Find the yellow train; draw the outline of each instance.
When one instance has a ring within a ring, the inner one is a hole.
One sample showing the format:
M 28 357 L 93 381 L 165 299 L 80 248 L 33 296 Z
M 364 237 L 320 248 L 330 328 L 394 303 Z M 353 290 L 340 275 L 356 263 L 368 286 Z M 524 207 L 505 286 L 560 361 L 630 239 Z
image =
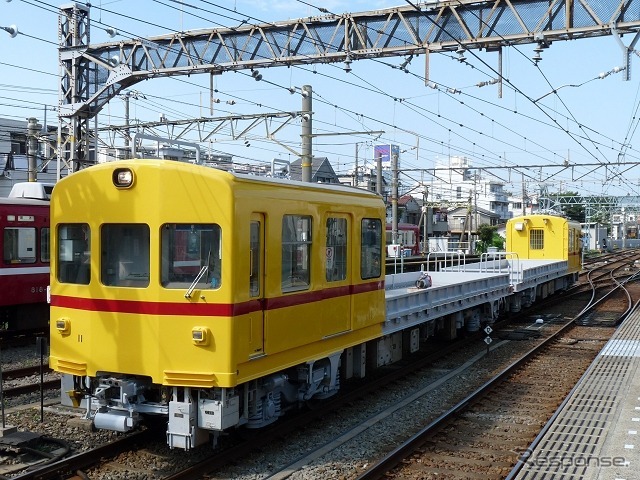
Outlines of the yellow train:
M 276 420 L 283 412 L 308 400 L 326 398 L 339 391 L 341 379 L 364 376 L 367 369 L 395 361 L 399 352 L 416 351 L 427 337 L 440 330 L 455 336 L 456 330 L 492 320 L 518 296 L 532 298 L 530 281 L 519 290 L 508 273 L 433 273 L 433 285 L 426 289 L 415 288 L 417 273 L 384 277 L 385 206 L 378 195 L 357 189 L 240 175 L 192 164 L 159 160 L 126 160 L 91 167 L 58 181 L 51 200 L 52 237 L 50 366 L 72 382 L 64 387 L 71 397 L 84 402 L 94 426 L 123 432 L 135 428 L 147 414 L 168 417 L 167 442 L 173 448 L 191 449 L 230 427 L 260 428 Z M 557 255 L 561 262 L 553 260 L 555 289 L 567 287 L 577 276 L 562 261 L 574 255 L 574 225 L 554 217 L 545 221 L 531 218 L 514 222 L 508 230 L 516 256 Z M 565 239 L 572 244 L 566 250 L 555 244 Z M 537 228 L 545 232 L 540 240 Z
M 506 250 L 512 257 L 510 261 L 511 267 L 515 267 L 511 276 L 515 292 L 506 301 L 510 306 L 511 311 L 518 311 L 521 305 L 527 307 L 540 298 L 544 299 L 549 295 L 567 288 L 577 281 L 582 264 L 583 239 L 580 223 L 552 214 L 539 213 L 513 218 L 508 221 L 506 227 Z
M 575 273 L 581 269 L 583 244 L 581 224 L 558 215 L 540 213 L 538 214 L 516 217 L 509 220 L 506 226 L 506 251 L 511 252 L 517 252 L 521 258 L 532 260 L 566 260 L 568 264 L 568 272 Z
M 56 227 L 51 246 L 56 253 L 51 281 L 51 368 L 77 377 L 94 377 L 93 395 L 113 410 L 95 413 L 95 426 L 125 431 L 137 424 L 139 413 L 169 414 L 173 422 L 167 434 L 171 445 L 189 449 L 202 441 L 204 430 L 195 428 L 196 419 L 212 430 L 240 424 L 258 428 L 279 417 L 283 395 L 291 403 L 332 395 L 339 388 L 338 367 L 342 350 L 379 336 L 385 312 L 384 285 L 384 250 L 385 207 L 379 196 L 360 190 L 237 175 L 209 168 L 170 161 L 139 160 L 95 166 L 59 181 L 51 207 Z M 143 395 L 147 403 L 131 415 L 130 404 Z M 124 374 L 121 379 L 110 376 L 107 372 Z

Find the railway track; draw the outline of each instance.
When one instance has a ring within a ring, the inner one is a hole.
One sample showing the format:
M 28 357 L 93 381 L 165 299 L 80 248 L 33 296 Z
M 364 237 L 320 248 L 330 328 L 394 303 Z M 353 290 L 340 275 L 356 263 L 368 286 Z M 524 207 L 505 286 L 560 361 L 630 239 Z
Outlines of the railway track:
M 361 398 L 374 395 L 385 396 L 384 391 L 400 383 L 417 383 L 427 375 L 420 369 L 433 364 L 437 366 L 445 354 L 444 350 L 424 359 L 413 368 L 416 373 L 409 373 L 396 366 L 378 379 L 378 383 L 369 382 L 344 395 L 334 403 L 323 404 L 298 416 L 287 417 L 274 427 L 245 438 L 228 437 L 224 439 L 221 451 L 216 452 L 207 450 L 189 453 L 168 451 L 161 441 L 135 442 L 133 447 L 115 447 L 112 454 L 89 452 L 77 456 L 73 465 L 65 460 L 47 466 L 48 474 L 31 472 L 17 478 L 66 478 L 79 472 L 89 478 L 110 478 L 107 471 L 121 471 L 129 468 L 133 476 L 144 462 L 135 464 L 132 459 L 150 457 L 162 458 L 162 463 L 174 464 L 174 468 L 154 472 L 149 478 L 177 479 L 221 476 L 225 478 L 235 477 L 233 464 L 243 464 L 250 458 L 256 457 L 256 452 L 263 452 L 270 458 L 269 451 L 276 445 L 289 445 L 302 430 L 311 435 L 315 426 L 338 420 L 330 420 L 338 412 L 358 407 Z M 522 351 L 521 341 L 540 342 L 553 331 L 557 331 L 566 315 L 542 313 L 527 312 L 530 318 L 529 325 L 509 325 L 498 328 L 492 335 L 496 340 L 489 355 L 482 351 L 462 365 L 455 360 L 456 368 L 447 368 L 446 375 L 436 374 L 433 382 L 422 387 L 426 394 L 436 395 L 437 402 L 420 400 L 423 409 L 431 407 L 431 422 L 444 412 L 432 406 L 447 400 L 438 392 L 443 389 L 450 390 L 449 383 L 463 376 L 475 377 L 473 371 L 489 358 L 499 357 L 509 344 L 521 344 L 512 349 Z M 363 423 L 349 427 L 334 439 L 327 442 L 327 431 L 322 442 L 315 442 L 323 448 L 311 448 L 304 457 L 291 464 L 272 465 L 269 460 L 261 467 L 268 470 L 270 477 L 262 474 L 261 478 L 295 478 L 296 472 L 309 468 L 332 449 L 337 450 L 365 436 L 366 429 L 374 429 L 377 423 L 392 421 L 397 412 L 415 408 L 411 403 L 403 404 L 396 399 Z M 580 337 L 572 333 L 572 340 L 558 340 L 559 344 L 551 349 L 569 356 L 558 356 L 555 361 L 564 365 L 572 355 L 584 348 L 598 352 L 601 339 L 592 338 L 595 329 L 575 325 L 567 328 L 580 328 L 589 333 Z M 563 308 L 580 311 L 585 305 L 584 292 L 577 291 L 573 294 L 566 294 L 553 300 L 561 299 Z M 465 339 L 468 344 L 464 348 L 462 343 L 451 346 L 449 351 L 476 348 L 481 339 L 477 337 Z M 353 478 L 374 461 L 364 460 L 349 474 L 341 478 Z M 560 396 L 547 403 L 550 409 L 561 400 Z M 528 427 L 535 435 L 540 428 Z M 558 311 L 557 305 L 549 307 L 554 312 Z M 391 442 L 395 447 L 398 439 L 393 438 Z M 382 412 L 388 410 L 386 421 Z M 506 395 L 507 402 L 514 400 Z M 548 390 L 557 388 L 549 385 Z M 154 438 L 162 438 L 161 433 Z M 414 418 L 416 424 L 421 420 Z M 570 382 L 564 386 L 570 388 Z
M 7 370 L 2 372 L 2 378 L 3 382 L 9 382 L 10 386 L 3 386 L 2 392 L 5 397 L 14 397 L 43 390 L 60 389 L 60 379 L 58 375 L 53 379 L 45 379 L 44 376 L 52 372 L 47 363 L 43 365 L 32 366 Z M 23 381 L 26 377 L 30 381 Z M 11 385 L 12 381 L 18 384 Z
M 596 337 L 592 328 L 576 326 L 571 322 L 558 333 L 470 395 L 398 447 L 371 468 L 359 475 L 358 479 L 367 480 L 388 477 L 411 478 L 439 478 L 446 479 L 471 478 L 502 479 L 506 477 L 545 424 L 591 363 L 611 334 L 610 329 L 601 329 Z
M 614 287 L 597 297 L 596 282 L 590 281 L 593 293 L 587 306 L 561 329 L 492 379 L 386 455 L 371 467 L 360 473 L 357 480 L 368 480 L 382 478 L 430 478 L 449 479 L 468 478 L 501 479 L 507 477 L 520 460 L 526 457 L 528 448 L 594 359 L 610 336 L 614 326 L 624 319 L 637 304 L 633 299 L 640 299 L 640 286 L 626 287 L 636 275 L 625 270 L 627 259 L 623 259 L 607 272 Z M 595 318 L 604 313 L 608 313 L 606 322 L 597 322 L 609 328 L 593 328 Z

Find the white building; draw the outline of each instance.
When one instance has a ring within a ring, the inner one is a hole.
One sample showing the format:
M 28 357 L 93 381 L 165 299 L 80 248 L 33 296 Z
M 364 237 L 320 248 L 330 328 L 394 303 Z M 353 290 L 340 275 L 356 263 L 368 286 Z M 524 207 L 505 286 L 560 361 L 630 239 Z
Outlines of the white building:
M 428 202 L 436 204 L 448 205 L 454 208 L 466 206 L 471 209 L 485 210 L 495 213 L 498 219 L 498 223 L 503 223 L 514 216 L 511 206 L 519 203 L 504 190 L 504 183 L 494 178 L 482 176 L 480 171 L 473 168 L 468 158 L 464 157 L 450 157 L 447 162 L 437 162 L 434 170 L 435 174 L 428 183 Z
M 0 196 L 6 197 L 15 183 L 28 181 L 28 145 L 27 140 L 28 120 L 13 120 L 0 118 Z M 56 163 L 52 162 L 48 165 L 46 160 L 52 157 L 49 145 L 45 142 L 39 142 L 36 163 L 36 180 L 48 183 L 53 183 L 57 180 Z

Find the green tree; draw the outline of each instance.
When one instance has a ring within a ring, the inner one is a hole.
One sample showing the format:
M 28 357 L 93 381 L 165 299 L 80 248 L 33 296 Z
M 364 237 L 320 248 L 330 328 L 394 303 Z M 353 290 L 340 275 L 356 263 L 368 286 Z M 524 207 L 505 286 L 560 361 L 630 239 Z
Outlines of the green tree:
M 492 246 L 499 248 L 497 249 L 503 251 L 505 248 L 505 239 L 497 233 L 494 233 L 492 239 Z
M 476 253 L 486 253 L 489 246 L 496 246 L 493 244 L 494 238 L 494 234 L 496 233 L 497 227 L 486 224 L 478 226 L 477 232 L 478 236 L 478 241 L 476 244 Z
M 580 222 L 585 222 L 585 208 L 583 202 L 579 203 L 573 204 L 566 204 L 562 206 L 562 210 L 565 215 L 570 219 Z M 581 197 L 577 192 L 565 192 L 557 195 L 559 197 Z

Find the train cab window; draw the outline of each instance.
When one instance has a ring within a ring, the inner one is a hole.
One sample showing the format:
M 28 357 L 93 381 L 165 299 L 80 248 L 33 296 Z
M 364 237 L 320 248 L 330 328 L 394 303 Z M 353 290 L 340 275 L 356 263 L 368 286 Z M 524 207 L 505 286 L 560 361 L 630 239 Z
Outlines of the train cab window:
M 82 284 L 87 285 L 90 281 L 90 227 L 86 224 L 60 224 L 57 233 L 58 242 L 57 261 L 58 259 L 57 274 L 58 280 L 63 283 Z
M 166 224 L 162 227 L 161 244 L 161 284 L 167 288 L 185 288 L 189 289 L 192 285 L 199 289 L 216 289 L 221 287 L 222 281 L 222 253 L 221 246 L 222 234 L 220 226 L 216 224 Z
M 50 228 L 42 228 L 40 232 L 40 257 L 42 262 L 46 263 L 50 262 Z
M 363 218 L 361 224 L 361 279 L 375 278 L 381 276 L 382 242 L 382 224 L 379 219 Z
M 310 285 L 310 259 L 312 239 L 312 220 L 310 216 L 292 215 L 286 215 L 283 217 L 282 230 L 282 278 L 281 285 L 283 291 L 291 291 L 308 289 Z
M 536 228 L 530 230 L 530 235 L 529 239 L 530 243 L 530 249 L 535 250 L 542 250 L 544 247 L 544 229 L 534 229 Z
M 328 218 L 326 224 L 326 280 L 330 282 L 344 280 L 347 276 L 347 220 L 343 218 Z
M 150 258 L 150 231 L 147 224 L 104 224 L 101 229 L 101 282 L 107 286 L 134 287 L 142 288 L 149 286 Z
M 27 263 L 36 263 L 36 229 L 32 227 L 8 227 L 4 229 L 4 264 Z

